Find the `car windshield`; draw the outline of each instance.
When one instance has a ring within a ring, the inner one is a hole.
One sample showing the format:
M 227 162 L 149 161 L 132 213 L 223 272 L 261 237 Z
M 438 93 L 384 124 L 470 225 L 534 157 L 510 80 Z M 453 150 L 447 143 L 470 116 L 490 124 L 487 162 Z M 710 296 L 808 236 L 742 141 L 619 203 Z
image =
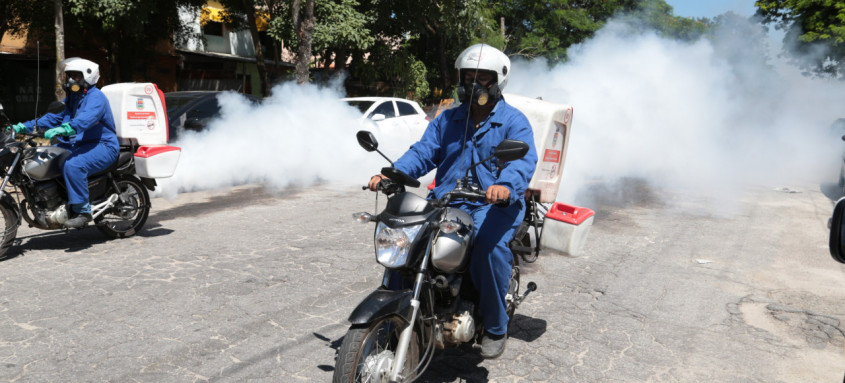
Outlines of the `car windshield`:
M 346 102 L 351 106 L 355 107 L 359 109 L 361 113 L 365 113 L 370 107 L 374 102 L 375 101 L 373 101 L 350 100 Z
M 197 93 L 199 94 L 181 95 L 165 95 L 165 100 L 167 112 L 169 114 L 187 104 L 201 97 L 205 96 L 205 94 Z

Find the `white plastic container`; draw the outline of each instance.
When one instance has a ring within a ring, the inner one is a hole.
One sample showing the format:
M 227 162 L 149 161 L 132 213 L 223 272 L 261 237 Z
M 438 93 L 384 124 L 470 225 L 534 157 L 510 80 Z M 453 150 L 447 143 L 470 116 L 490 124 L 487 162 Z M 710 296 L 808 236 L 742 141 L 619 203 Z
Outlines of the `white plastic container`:
M 573 113 L 573 109 L 570 105 L 559 104 L 513 94 L 504 94 L 505 100 L 526 115 L 534 132 L 535 146 L 539 158 L 535 172 L 528 188 L 539 192 L 539 203 L 551 203 L 555 201 L 560 183 L 568 145 Z
M 181 152 L 181 148 L 167 145 L 169 137 L 168 124 L 163 92 L 154 83 L 118 83 L 103 87 L 102 90 L 108 99 L 115 122 L 117 137 L 122 138 L 134 138 L 140 146 L 134 154 L 136 174 L 141 177 L 150 178 L 165 178 L 170 177 L 174 174 Z
M 138 176 L 148 178 L 167 178 L 173 176 L 182 150 L 178 147 L 163 145 L 157 145 L 153 146 L 140 146 L 134 155 L 135 165 L 135 171 Z
M 117 136 L 123 138 L 136 138 L 139 145 L 166 145 L 169 137 L 168 124 L 163 92 L 153 83 L 118 83 L 102 87 L 102 91 L 108 99 L 114 118 Z
M 580 255 L 581 251 L 586 240 L 593 221 L 595 213 L 591 209 L 569 205 L 558 202 L 555 202 L 547 213 L 543 222 L 543 228 L 540 241 L 541 250 L 560 253 L 565 255 L 574 256 Z

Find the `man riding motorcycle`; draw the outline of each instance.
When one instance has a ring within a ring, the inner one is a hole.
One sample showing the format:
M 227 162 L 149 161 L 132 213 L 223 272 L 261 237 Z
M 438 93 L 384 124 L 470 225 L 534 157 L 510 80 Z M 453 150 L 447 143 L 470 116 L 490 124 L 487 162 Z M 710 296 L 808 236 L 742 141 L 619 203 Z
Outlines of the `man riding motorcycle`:
M 65 224 L 68 228 L 81 228 L 93 219 L 89 201 L 88 176 L 106 169 L 117 160 L 119 148 L 112 112 L 107 97 L 95 86 L 99 78 L 99 67 L 95 62 L 75 57 L 66 59 L 59 63 L 59 68 L 63 74 L 63 87 L 67 94 L 65 101 L 66 108 L 59 114 L 49 113 L 38 119 L 16 124 L 12 127 L 17 132 L 32 132 L 35 126 L 52 128 L 45 132 L 44 136 L 49 139 L 58 136 L 58 145 L 72 152 L 63 165 L 63 174 L 68 193 L 68 199 L 72 216 Z
M 472 169 L 470 174 L 471 182 L 479 183 L 486 192 L 486 203 L 462 201 L 453 204 L 472 216 L 476 229 L 470 264 L 471 277 L 480 295 L 480 308 L 483 318 L 485 333 L 481 343 L 481 356 L 485 358 L 497 358 L 503 353 L 507 337 L 508 321 L 506 298 L 513 264 L 513 256 L 508 244 L 523 218 L 526 208 L 523 197 L 535 170 L 537 159 L 532 129 L 526 117 L 519 111 L 505 102 L 502 93 L 509 77 L 510 61 L 504 53 L 486 44 L 476 44 L 464 50 L 457 59 L 455 64 L 459 77 L 458 97 L 462 104 L 458 107 L 444 112 L 429 124 L 421 138 L 393 166 L 417 179 L 436 168 L 435 185 L 428 198 L 439 198 L 451 190 L 469 166 L 490 156 L 498 144 L 507 138 L 522 141 L 529 145 L 529 152 L 521 159 L 503 164 L 494 159 Z M 368 187 L 375 192 L 380 181 L 387 177 L 381 174 L 371 177 Z M 506 207 L 495 206 L 503 202 L 508 203 Z

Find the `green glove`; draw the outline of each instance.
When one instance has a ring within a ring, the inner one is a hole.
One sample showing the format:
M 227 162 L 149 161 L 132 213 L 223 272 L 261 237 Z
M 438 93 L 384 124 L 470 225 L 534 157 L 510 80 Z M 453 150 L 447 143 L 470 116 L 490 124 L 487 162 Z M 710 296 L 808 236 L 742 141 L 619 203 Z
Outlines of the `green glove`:
M 59 135 L 68 136 L 76 134 L 76 132 L 68 123 L 64 123 L 59 126 L 48 130 L 44 134 L 44 138 L 51 139 L 55 136 Z
M 20 133 L 28 131 L 27 130 L 26 126 L 22 123 L 19 123 L 12 126 L 11 127 L 16 133 Z

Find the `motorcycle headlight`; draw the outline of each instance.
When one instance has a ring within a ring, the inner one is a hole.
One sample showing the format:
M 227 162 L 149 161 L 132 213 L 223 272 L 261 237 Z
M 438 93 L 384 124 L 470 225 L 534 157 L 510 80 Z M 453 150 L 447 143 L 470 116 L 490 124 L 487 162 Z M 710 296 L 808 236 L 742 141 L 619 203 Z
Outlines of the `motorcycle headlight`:
M 410 250 L 412 244 L 416 238 L 423 225 L 418 225 L 406 227 L 394 228 L 389 227 L 383 223 L 379 223 L 376 230 L 375 243 L 376 256 L 379 263 L 388 268 L 393 268 L 404 267 L 407 263 Z

